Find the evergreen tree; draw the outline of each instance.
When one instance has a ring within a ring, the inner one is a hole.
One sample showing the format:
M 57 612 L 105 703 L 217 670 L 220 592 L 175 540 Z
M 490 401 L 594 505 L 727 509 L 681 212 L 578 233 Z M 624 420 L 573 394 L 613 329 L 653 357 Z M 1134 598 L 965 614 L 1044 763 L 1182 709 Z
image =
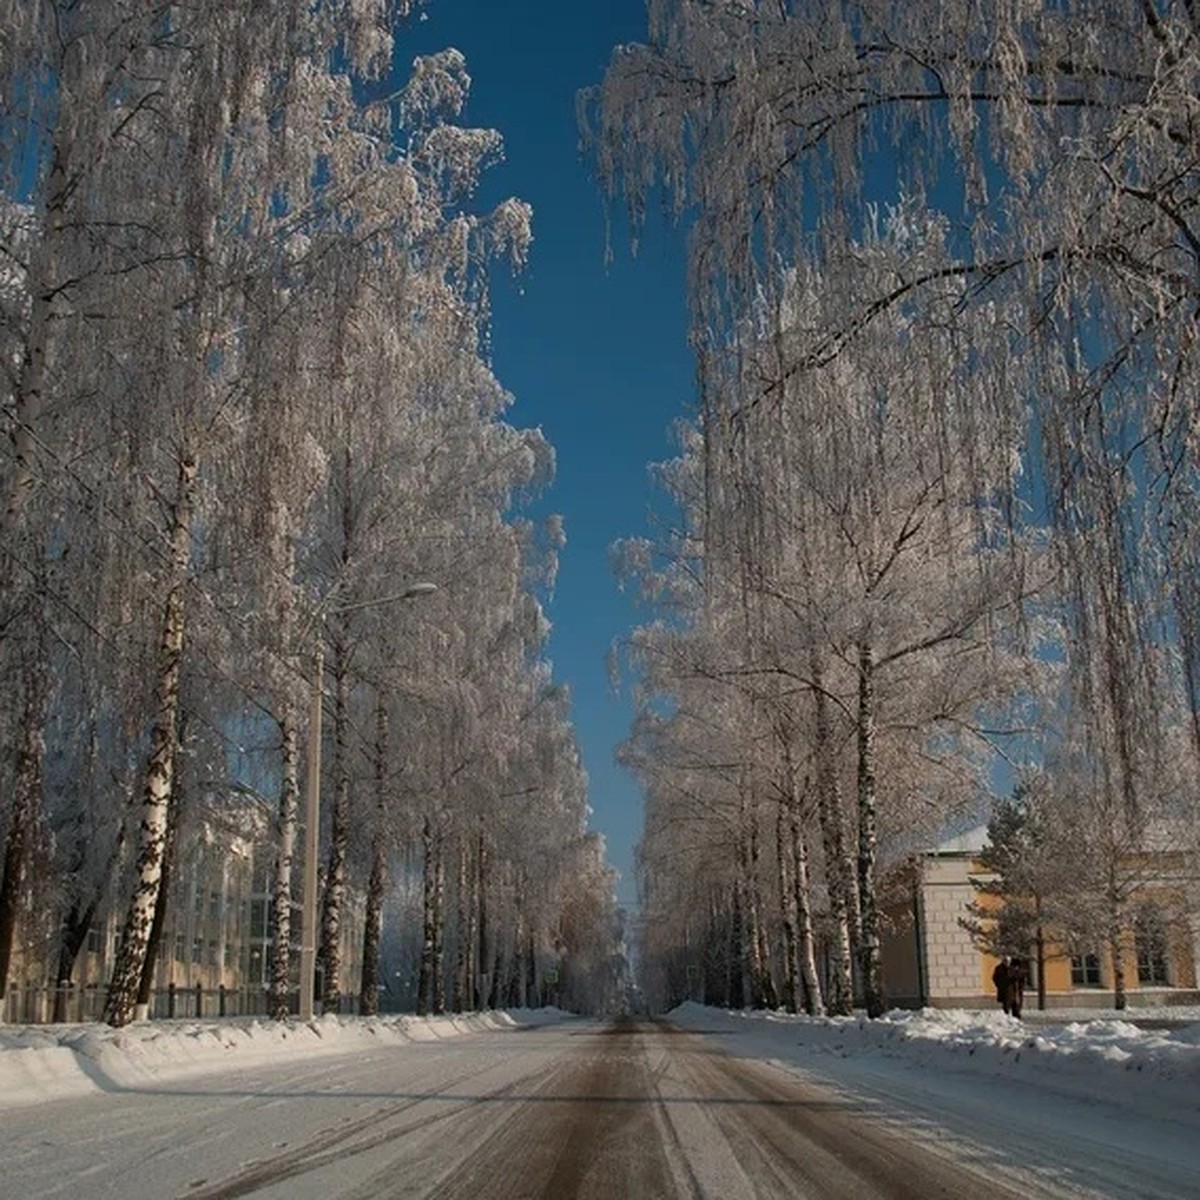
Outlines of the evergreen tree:
M 971 877 L 978 898 L 967 905 L 969 915 L 959 920 L 980 949 L 996 957 L 1013 956 L 1035 959 L 1039 1009 L 1045 1008 L 1045 922 L 1056 885 L 1061 888 L 1063 869 L 1058 847 L 1053 844 L 1046 812 L 1038 802 L 1036 786 L 1024 783 L 1016 788 L 1011 798 L 997 799 L 988 826 L 988 839 L 977 859 L 986 874 Z

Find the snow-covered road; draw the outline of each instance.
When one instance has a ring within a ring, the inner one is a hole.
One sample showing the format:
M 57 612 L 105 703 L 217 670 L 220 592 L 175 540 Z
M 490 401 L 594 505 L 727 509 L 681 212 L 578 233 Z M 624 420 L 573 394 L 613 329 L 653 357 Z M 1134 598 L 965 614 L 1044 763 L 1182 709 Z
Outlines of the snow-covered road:
M 476 1126 L 487 1126 L 505 1094 L 542 1078 L 562 1055 L 561 1034 L 494 1030 L 446 1040 L 381 1044 L 316 1057 L 284 1055 L 243 1067 L 233 1055 L 227 1068 L 22 1108 L 0 1114 L 0 1154 L 4 1175 L 3 1194 L 23 1197 L 120 1197 L 130 1200 L 174 1197 L 420 1195 L 476 1140 Z M 404 1172 L 395 1165 L 397 1145 L 403 1148 Z
M 4 1121 L 5 1190 L 10 1195 L 228 1198 L 249 1195 L 268 1197 L 614 1197 L 701 1196 L 740 1200 L 756 1197 L 955 1197 L 990 1189 L 999 1198 L 1019 1195 L 937 1149 L 897 1135 L 865 1115 L 856 1101 L 803 1083 L 788 1073 L 721 1054 L 716 1039 L 673 1031 L 668 1027 L 573 1023 L 525 1031 L 493 1031 L 458 1040 L 275 1065 L 12 1111 Z
M 523 1013 L 521 1020 L 551 1022 L 520 1029 L 505 1015 L 424 1022 L 403 1018 L 369 1023 L 327 1018 L 307 1026 L 188 1024 L 135 1027 L 118 1033 L 94 1028 L 0 1031 L 0 1124 L 0 1195 L 22 1197 L 291 1197 L 699 1197 L 1044 1196 L 1189 1197 L 1200 1194 L 1200 1028 L 1145 1033 L 1114 1021 L 1089 1028 L 1030 1028 L 996 1014 L 893 1014 L 881 1021 L 813 1021 L 776 1015 L 727 1013 L 688 1005 L 672 1015 L 673 1025 L 616 1026 Z

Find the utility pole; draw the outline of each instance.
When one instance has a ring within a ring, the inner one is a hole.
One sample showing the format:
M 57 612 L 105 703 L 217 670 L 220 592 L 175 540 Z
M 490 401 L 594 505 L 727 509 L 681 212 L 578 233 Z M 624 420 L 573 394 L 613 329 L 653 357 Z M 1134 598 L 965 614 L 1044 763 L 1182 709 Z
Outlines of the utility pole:
M 301 1021 L 311 1020 L 314 1015 L 314 1004 L 317 922 L 317 863 L 319 850 L 322 707 L 324 667 L 324 650 L 323 635 L 318 627 L 310 705 L 307 763 L 302 921 L 298 1016 Z M 331 611 L 341 613 L 380 606 L 429 595 L 439 590 L 436 583 L 420 581 L 410 585 L 401 593 L 341 606 Z M 323 620 L 323 606 L 319 606 L 316 615 Z

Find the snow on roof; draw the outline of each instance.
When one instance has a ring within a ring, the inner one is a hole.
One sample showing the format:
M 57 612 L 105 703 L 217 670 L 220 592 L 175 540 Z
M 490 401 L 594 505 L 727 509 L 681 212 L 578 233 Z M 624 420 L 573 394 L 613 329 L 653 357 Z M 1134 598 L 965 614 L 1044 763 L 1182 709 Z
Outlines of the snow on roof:
M 945 840 L 926 852 L 935 855 L 943 855 L 966 854 L 975 855 L 981 852 L 988 841 L 988 829 L 986 824 L 982 824 Z

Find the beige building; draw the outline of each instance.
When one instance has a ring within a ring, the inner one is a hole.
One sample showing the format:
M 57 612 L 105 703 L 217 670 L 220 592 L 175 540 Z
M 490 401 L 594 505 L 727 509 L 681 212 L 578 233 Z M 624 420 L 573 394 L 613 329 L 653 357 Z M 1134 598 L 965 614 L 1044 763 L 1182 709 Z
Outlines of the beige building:
M 884 987 L 889 1003 L 902 1007 L 995 1007 L 991 975 L 997 959 L 978 948 L 961 921 L 968 916 L 968 906 L 980 898 L 971 880 L 987 877 L 978 857 L 986 841 L 986 827 L 979 827 L 919 855 L 914 868 L 900 881 L 888 910 L 883 945 Z M 1200 959 L 1200 914 L 1195 903 L 1194 885 L 1181 876 L 1179 856 L 1163 853 L 1156 870 L 1146 870 L 1146 898 L 1170 891 L 1172 896 L 1191 895 L 1189 919 L 1137 924 L 1123 939 L 1123 964 L 1130 1007 L 1200 1002 L 1196 966 Z M 1045 961 L 1047 1007 L 1106 1007 L 1112 1004 L 1113 971 L 1109 954 L 1099 947 L 1096 953 L 1073 956 L 1053 943 L 1051 930 Z
M 156 1018 L 266 1014 L 274 936 L 271 895 L 275 856 L 270 821 L 259 808 L 230 803 L 183 830 L 170 883 L 171 896 L 156 965 L 151 1015 Z M 99 1020 L 119 943 L 127 885 L 114 885 L 91 927 L 75 964 L 72 986 L 63 998 L 66 1021 Z M 2 1017 L 12 1023 L 42 1023 L 54 1019 L 55 932 L 31 910 L 25 917 Z M 364 905 L 361 895 L 350 890 L 343 916 L 342 995 L 357 996 L 361 957 Z M 300 870 L 294 879 L 291 988 L 298 988 Z

